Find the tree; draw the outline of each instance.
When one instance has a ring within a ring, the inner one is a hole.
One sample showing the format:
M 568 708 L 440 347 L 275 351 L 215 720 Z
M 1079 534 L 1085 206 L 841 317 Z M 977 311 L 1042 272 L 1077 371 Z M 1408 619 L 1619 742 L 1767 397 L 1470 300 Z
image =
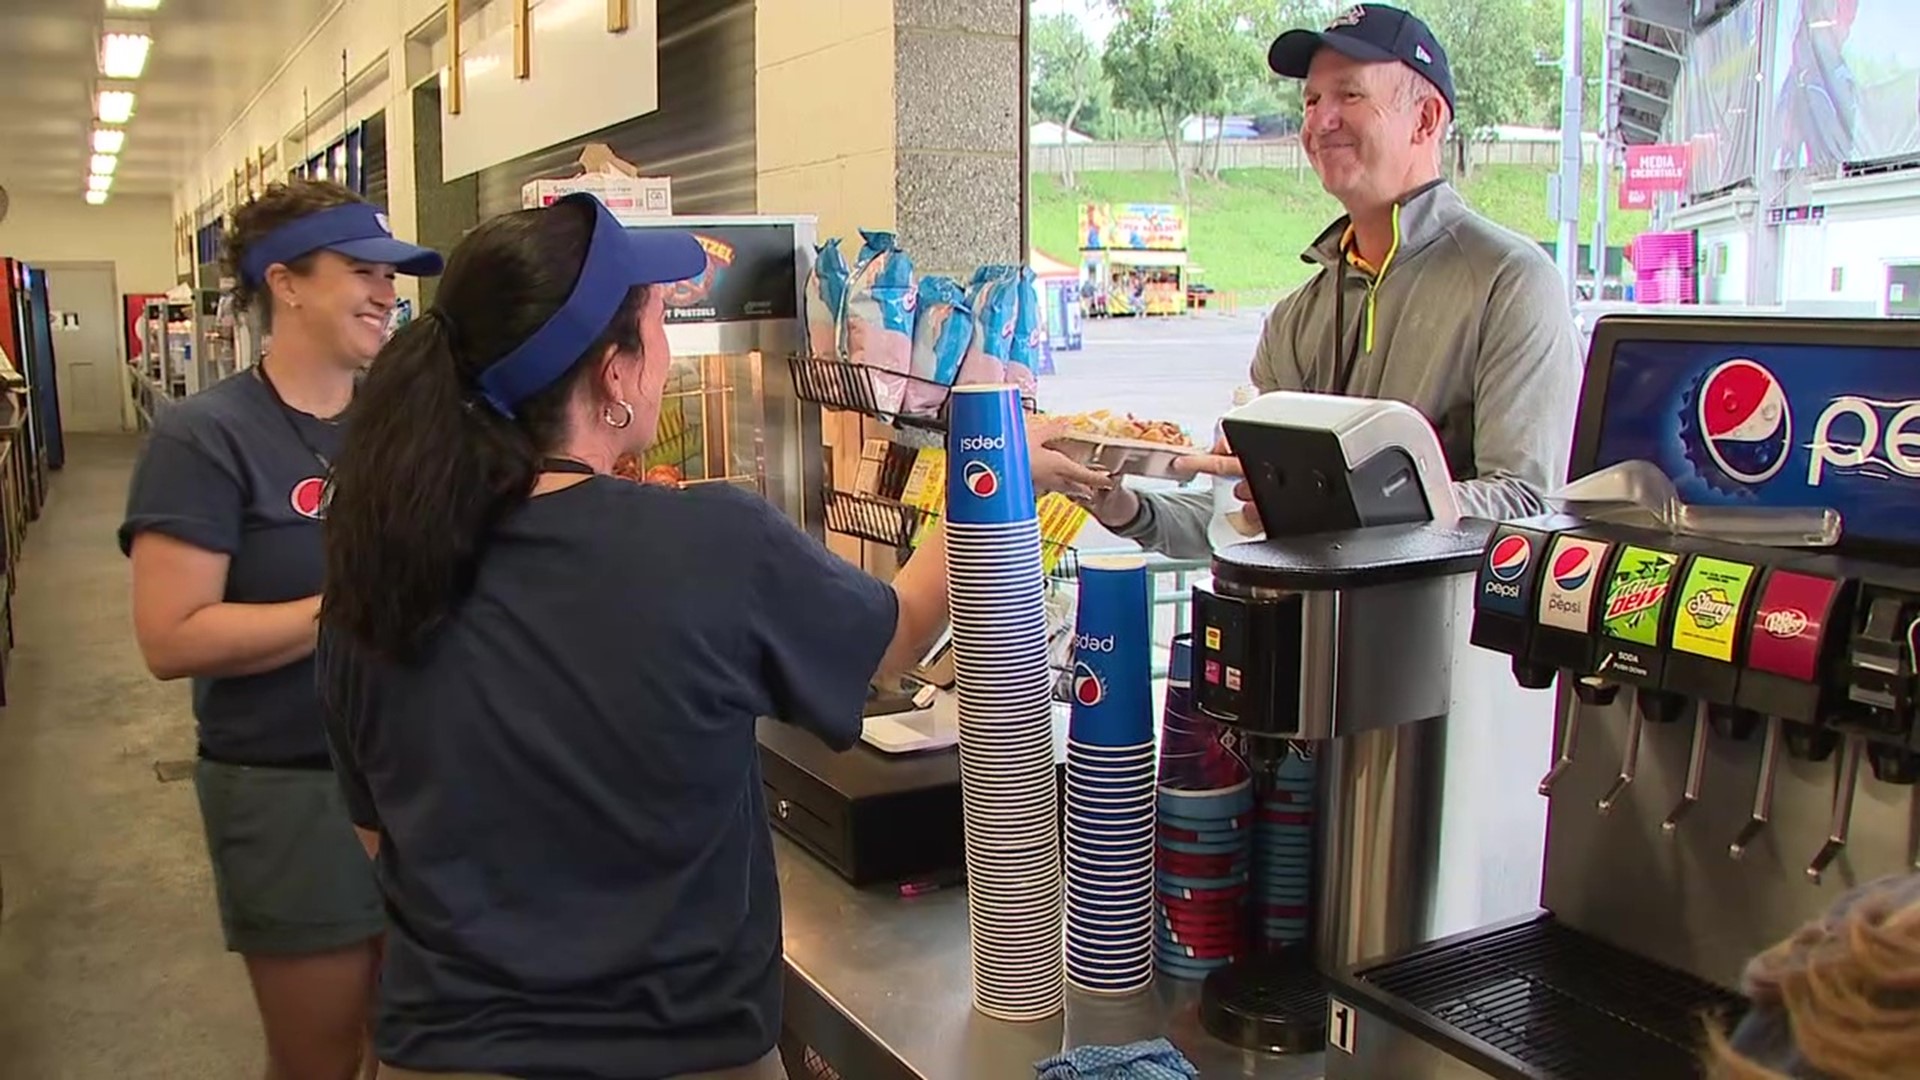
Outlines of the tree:
M 1111 86 L 1114 105 L 1143 112 L 1153 119 L 1170 153 L 1182 201 L 1189 200 L 1188 169 L 1182 153 L 1181 126 L 1186 117 L 1202 113 L 1221 97 L 1221 82 L 1215 54 L 1198 36 L 1204 23 L 1195 12 L 1203 0 L 1114 0 L 1117 21 L 1108 36 L 1103 66 Z
M 1537 21 L 1535 0 L 1412 0 L 1407 7 L 1425 20 L 1448 53 L 1456 92 L 1453 138 L 1458 176 L 1469 172 L 1469 142 L 1489 138 L 1494 127 L 1535 115 Z
M 1107 91 L 1102 61 L 1081 23 L 1069 14 L 1043 16 L 1032 24 L 1030 42 L 1032 58 L 1030 108 L 1033 115 L 1059 124 L 1062 129 L 1062 181 L 1069 190 L 1075 186 L 1071 153 L 1065 152 L 1070 138 L 1085 111 L 1103 101 Z

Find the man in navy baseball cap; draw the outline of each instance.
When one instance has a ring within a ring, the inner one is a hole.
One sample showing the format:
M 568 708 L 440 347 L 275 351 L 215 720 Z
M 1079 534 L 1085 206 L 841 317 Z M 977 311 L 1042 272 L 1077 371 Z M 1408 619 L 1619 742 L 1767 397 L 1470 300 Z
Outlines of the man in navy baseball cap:
M 1442 176 L 1442 151 L 1454 116 L 1455 90 L 1446 52 L 1425 22 L 1398 7 L 1364 2 L 1350 7 L 1323 28 L 1291 30 L 1272 43 L 1268 58 L 1275 73 L 1304 81 L 1301 144 L 1323 187 L 1345 209 L 1301 255 L 1316 270 L 1308 281 L 1273 307 L 1250 367 L 1250 381 L 1263 392 L 1300 391 L 1401 400 L 1420 410 L 1435 426 L 1454 476 L 1456 500 L 1467 515 L 1497 521 L 1543 512 L 1546 493 L 1564 479 L 1583 360 L 1565 285 L 1540 244 L 1476 213 Z M 1212 505 L 1205 490 L 1134 491 L 1123 484 L 1086 501 L 1103 525 L 1146 548 L 1183 558 L 1207 556 Z M 1244 467 L 1224 444 L 1213 454 L 1177 458 L 1175 471 L 1239 477 Z

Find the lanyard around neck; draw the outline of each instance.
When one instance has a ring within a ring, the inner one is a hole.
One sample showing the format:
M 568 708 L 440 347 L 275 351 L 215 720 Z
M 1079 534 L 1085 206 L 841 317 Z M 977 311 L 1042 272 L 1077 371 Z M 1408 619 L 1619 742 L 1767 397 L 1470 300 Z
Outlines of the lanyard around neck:
M 264 364 L 256 364 L 252 370 L 274 399 L 279 413 L 294 437 L 319 465 L 324 475 L 332 473 L 330 459 L 308 439 L 295 415 L 296 411 L 288 405 L 267 373 Z

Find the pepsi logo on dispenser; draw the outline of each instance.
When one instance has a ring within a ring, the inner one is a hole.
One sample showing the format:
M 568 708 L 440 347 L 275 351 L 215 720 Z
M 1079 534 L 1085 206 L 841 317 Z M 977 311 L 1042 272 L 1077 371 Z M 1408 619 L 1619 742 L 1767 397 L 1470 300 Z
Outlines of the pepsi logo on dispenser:
M 1783 387 L 1771 371 L 1751 359 L 1737 358 L 1720 363 L 1702 378 L 1696 397 L 1697 423 L 1705 453 L 1715 467 L 1730 480 L 1746 485 L 1757 485 L 1772 479 L 1785 466 L 1792 441 L 1791 410 Z
M 1511 534 L 1497 541 L 1489 551 L 1487 568 L 1490 579 L 1483 590 L 1488 594 L 1516 599 L 1520 596 L 1521 588 L 1517 581 L 1526 571 L 1531 561 L 1531 544 L 1525 535 Z
M 993 468 L 984 461 L 969 461 L 963 467 L 963 480 L 968 491 L 977 497 L 988 498 L 997 494 L 1000 488 L 999 477 Z
M 1600 577 L 1598 572 L 1605 560 L 1610 546 L 1607 542 L 1572 536 L 1556 537 L 1548 556 L 1547 573 L 1537 611 L 1538 621 L 1543 625 L 1584 634 L 1589 631 L 1595 590 Z
M 1076 662 L 1073 674 L 1072 689 L 1075 704 L 1085 707 L 1094 707 L 1100 705 L 1106 696 L 1104 684 L 1097 673 L 1085 662 Z

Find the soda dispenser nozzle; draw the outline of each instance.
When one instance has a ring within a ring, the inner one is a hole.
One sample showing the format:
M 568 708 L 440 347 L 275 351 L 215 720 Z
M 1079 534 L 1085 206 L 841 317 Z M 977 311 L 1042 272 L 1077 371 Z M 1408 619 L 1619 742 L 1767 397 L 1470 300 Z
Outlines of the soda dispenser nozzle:
M 1538 784 L 1538 793 L 1543 797 L 1550 797 L 1553 789 L 1560 777 L 1573 767 L 1582 710 L 1580 703 L 1584 700 L 1578 692 L 1582 681 L 1569 680 L 1570 688 L 1563 696 L 1562 705 L 1566 722 L 1562 737 L 1558 759 Z
M 1698 802 L 1703 775 L 1709 732 L 1709 706 L 1704 701 L 1697 704 L 1684 789 L 1681 798 L 1662 823 L 1663 834 L 1672 835 L 1676 830 L 1680 821 Z
M 1610 814 L 1629 786 L 1633 783 L 1637 770 L 1637 760 L 1646 717 L 1637 700 L 1641 695 L 1637 693 L 1629 699 L 1628 706 L 1630 716 L 1621 768 L 1618 778 L 1598 802 L 1599 812 L 1603 815 Z
M 1741 829 L 1729 847 L 1730 857 L 1736 860 L 1742 859 L 1747 849 L 1769 822 L 1782 740 L 1783 719 L 1770 715 L 1767 719 L 1760 767 L 1750 819 Z
M 1853 803 L 1865 741 L 1859 736 L 1850 734 L 1845 737 L 1845 746 L 1836 777 L 1828 839 L 1806 869 L 1806 875 L 1811 882 L 1818 884 L 1827 868 L 1845 846 L 1847 842 Z

